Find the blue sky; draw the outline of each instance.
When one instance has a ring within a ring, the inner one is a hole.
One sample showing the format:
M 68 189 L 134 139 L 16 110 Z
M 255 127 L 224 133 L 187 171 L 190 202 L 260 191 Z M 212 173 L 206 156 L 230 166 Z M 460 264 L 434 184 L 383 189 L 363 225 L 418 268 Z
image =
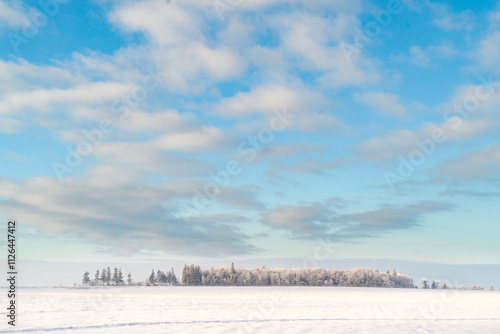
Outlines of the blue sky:
M 0 218 L 19 220 L 22 252 L 25 259 L 63 261 L 133 261 L 236 259 L 308 258 L 324 240 L 336 245 L 332 258 L 396 259 L 459 264 L 498 264 L 500 225 L 498 219 L 500 148 L 498 131 L 500 124 L 500 8 L 495 1 L 314 1 L 250 0 L 232 1 L 53 1 L 45 8 L 37 1 L 0 1 Z

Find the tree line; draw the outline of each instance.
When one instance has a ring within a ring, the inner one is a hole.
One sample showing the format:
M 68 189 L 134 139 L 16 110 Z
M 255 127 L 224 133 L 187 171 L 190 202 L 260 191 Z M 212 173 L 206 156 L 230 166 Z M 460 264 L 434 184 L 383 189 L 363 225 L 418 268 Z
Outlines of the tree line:
M 121 268 L 115 267 L 112 274 L 110 266 L 101 270 L 96 270 L 93 280 L 90 276 L 90 274 L 87 270 L 83 275 L 82 283 L 85 285 L 96 286 L 116 286 L 125 285 L 124 279 Z M 127 278 L 127 284 L 132 286 L 133 281 L 130 273 L 128 273 Z
M 223 267 L 206 269 L 193 265 L 184 265 L 181 282 L 185 285 L 204 286 L 329 286 L 360 287 L 382 287 L 405 288 L 416 288 L 413 279 L 406 275 L 398 273 L 395 270 L 391 273 L 386 273 L 380 272 L 376 269 L 371 269 L 357 268 L 349 270 L 313 268 L 293 269 L 278 268 L 272 269 L 263 267 L 251 269 L 235 268 L 233 263 L 230 268 Z
M 433 280 L 431 285 L 430 283 L 430 286 L 426 278 L 422 278 L 422 283 L 421 288 L 424 289 L 442 289 L 463 290 L 485 290 L 483 289 L 485 288 L 480 285 L 474 285 L 470 286 L 464 285 L 457 285 L 459 286 L 452 285 L 450 288 L 446 283 L 446 282 L 441 286 L 439 280 Z M 494 292 L 494 287 L 490 286 L 489 290 Z
M 156 271 L 153 268 L 151 275 L 146 280 L 146 282 L 139 282 L 135 283 L 132 278 L 130 271 L 127 276 L 126 285 L 125 283 L 121 268 L 114 267 L 113 273 L 110 267 L 108 267 L 101 270 L 96 270 L 93 280 L 88 271 L 84 272 L 82 281 L 83 285 L 92 286 L 117 286 L 132 285 L 141 286 L 146 284 L 149 285 L 178 285 L 178 281 L 173 268 L 169 272 L 164 272 L 160 270 Z

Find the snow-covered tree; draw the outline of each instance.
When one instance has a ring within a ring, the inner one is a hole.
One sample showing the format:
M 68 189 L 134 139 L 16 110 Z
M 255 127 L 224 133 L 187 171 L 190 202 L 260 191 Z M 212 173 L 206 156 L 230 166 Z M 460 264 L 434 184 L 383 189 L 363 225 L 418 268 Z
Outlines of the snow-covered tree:
M 382 273 L 375 269 L 356 268 L 352 270 L 343 270 L 315 268 L 294 269 L 286 268 L 269 269 L 264 267 L 251 269 L 237 268 L 233 265 L 229 268 L 224 267 L 207 269 L 202 269 L 198 266 L 191 265 L 189 266 L 185 265 L 182 272 L 182 283 L 186 285 L 196 285 L 219 286 L 231 285 L 244 286 L 266 286 L 270 285 L 277 286 L 355 286 L 412 288 L 415 286 L 412 279 L 405 275 L 400 274 Z

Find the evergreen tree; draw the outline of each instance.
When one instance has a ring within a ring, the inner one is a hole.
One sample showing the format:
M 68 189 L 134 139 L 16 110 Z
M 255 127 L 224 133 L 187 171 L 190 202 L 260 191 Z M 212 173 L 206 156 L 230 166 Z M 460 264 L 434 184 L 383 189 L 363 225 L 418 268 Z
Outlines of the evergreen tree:
M 107 269 L 106 282 L 109 287 L 111 280 L 112 277 L 111 276 L 111 271 L 109 266 Z
M 99 283 L 100 275 L 99 270 L 97 270 L 95 276 L 94 281 L 96 286 L 97 285 L 98 287 Z
M 189 282 L 190 282 L 189 275 L 189 267 L 185 264 L 183 268 L 181 282 L 184 285 L 190 285 Z
M 86 271 L 83 276 L 82 282 L 84 285 L 88 285 L 90 281 L 90 276 L 88 275 L 90 275 L 88 271 Z
M 127 282 L 129 286 L 132 285 L 132 280 L 133 282 L 131 274 L 129 271 Z
M 120 267 L 118 274 L 118 285 L 123 285 L 124 281 L 122 271 Z
M 178 281 L 174 271 L 174 268 L 171 268 L 171 280 L 170 278 L 171 285 L 177 285 L 178 283 Z
M 116 286 L 118 285 L 118 270 L 116 266 L 114 269 L 114 270 L 112 278 L 112 284 Z
M 152 269 L 152 272 L 150 276 L 149 277 L 149 283 L 153 284 L 157 282 L 156 281 L 154 269 Z
M 101 272 L 101 278 L 100 280 L 102 285 L 104 286 L 107 280 L 106 272 L 107 271 L 103 268 Z

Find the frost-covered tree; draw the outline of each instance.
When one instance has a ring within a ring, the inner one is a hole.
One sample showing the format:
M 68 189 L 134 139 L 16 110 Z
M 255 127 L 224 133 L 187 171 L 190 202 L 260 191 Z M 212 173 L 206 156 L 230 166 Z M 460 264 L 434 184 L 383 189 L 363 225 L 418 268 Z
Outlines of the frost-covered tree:
M 345 270 L 314 268 L 295 269 L 287 268 L 282 268 L 270 269 L 265 267 L 252 269 L 236 268 L 232 266 L 229 268 L 224 267 L 207 269 L 202 269 L 198 266 L 193 265 L 189 266 L 185 265 L 182 274 L 182 284 L 189 285 L 224 286 L 230 285 L 245 286 L 266 286 L 270 285 L 277 286 L 352 286 L 412 288 L 415 286 L 412 279 L 406 275 L 398 274 L 382 273 L 377 270 L 358 268 L 351 270 Z

